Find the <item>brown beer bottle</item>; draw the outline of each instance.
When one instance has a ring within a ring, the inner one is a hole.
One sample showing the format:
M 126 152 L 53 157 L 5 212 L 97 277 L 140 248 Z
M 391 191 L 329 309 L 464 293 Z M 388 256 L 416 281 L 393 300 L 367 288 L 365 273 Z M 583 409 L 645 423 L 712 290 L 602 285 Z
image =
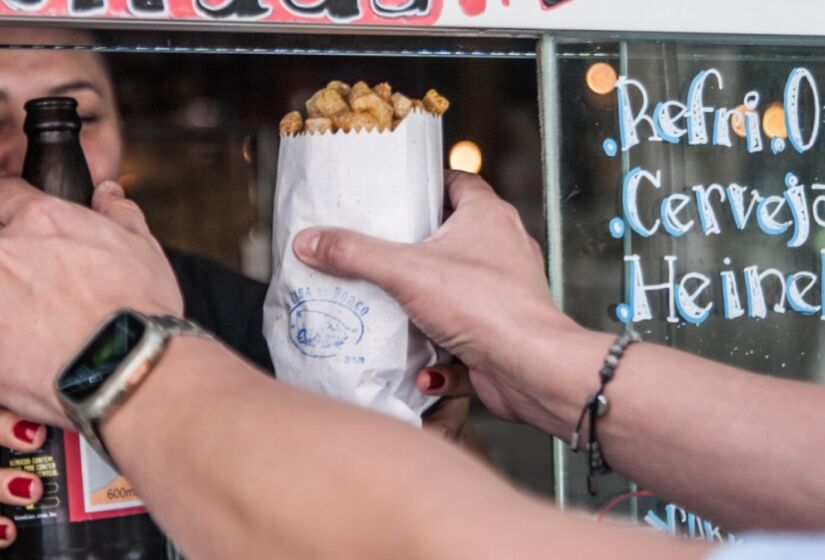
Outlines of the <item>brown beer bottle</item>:
M 0 558 L 15 560 L 54 559 L 58 560 L 161 559 L 166 557 L 164 537 L 142 508 L 129 483 L 109 466 L 75 433 L 50 428 L 45 445 L 37 452 L 21 453 L 0 447 L 0 466 L 23 469 L 41 476 L 44 488 L 43 498 L 31 507 L 3 506 L 3 514 L 15 521 L 18 531 L 17 539 L 7 550 L 0 552 Z M 21 177 L 49 194 L 90 206 L 94 186 L 78 139 L 81 126 L 76 99 L 62 97 L 32 99 L 25 104 L 27 113 L 24 129 L 29 141 Z

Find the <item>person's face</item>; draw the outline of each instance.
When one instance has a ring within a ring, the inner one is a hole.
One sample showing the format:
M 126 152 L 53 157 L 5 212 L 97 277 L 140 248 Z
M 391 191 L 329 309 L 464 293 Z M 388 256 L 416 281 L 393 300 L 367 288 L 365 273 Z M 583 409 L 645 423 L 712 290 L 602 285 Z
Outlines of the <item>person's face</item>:
M 117 179 L 120 170 L 122 146 L 118 116 L 110 80 L 98 54 L 87 52 L 20 50 L 0 50 L 0 175 L 21 175 L 27 140 L 22 128 L 25 117 L 24 103 L 31 98 L 51 96 L 69 96 L 77 99 L 79 115 L 82 121 L 80 138 L 94 184 L 109 179 Z M 80 35 L 74 32 L 54 30 L 38 30 L 37 40 L 41 43 L 53 42 L 60 44 L 76 41 Z M 5 29 L 3 42 L 23 44 L 31 37 L 31 31 Z

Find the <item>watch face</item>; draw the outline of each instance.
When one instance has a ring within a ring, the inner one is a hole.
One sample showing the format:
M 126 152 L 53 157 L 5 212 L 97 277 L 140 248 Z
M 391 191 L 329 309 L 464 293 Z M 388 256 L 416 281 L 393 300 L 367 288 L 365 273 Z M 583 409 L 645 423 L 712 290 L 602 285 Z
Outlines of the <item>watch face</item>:
M 96 337 L 66 369 L 57 382 L 58 389 L 63 395 L 76 402 L 82 401 L 98 389 L 139 343 L 143 336 L 146 327 L 140 319 L 131 313 L 125 312 L 116 316 L 104 326 Z

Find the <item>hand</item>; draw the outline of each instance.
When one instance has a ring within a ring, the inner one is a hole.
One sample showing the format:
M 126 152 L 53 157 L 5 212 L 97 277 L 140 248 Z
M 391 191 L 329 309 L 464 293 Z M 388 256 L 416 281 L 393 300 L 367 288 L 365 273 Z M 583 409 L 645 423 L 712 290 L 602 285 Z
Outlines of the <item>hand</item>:
M 46 435 L 46 428 L 42 425 L 24 420 L 5 410 L 0 410 L 0 446 L 26 452 L 34 451 L 43 445 Z M 0 504 L 11 505 L 28 505 L 36 502 L 40 499 L 43 489 L 40 479 L 35 475 L 16 469 L 0 469 Z M 16 527 L 11 519 L 4 517 L 0 517 L 0 548 L 5 548 L 12 544 L 16 537 Z
M 431 237 L 416 246 L 387 242 L 351 231 L 333 228 L 311 228 L 296 235 L 293 248 L 297 257 L 306 264 L 328 274 L 365 279 L 381 287 L 401 304 L 412 320 L 428 337 L 460 358 L 469 368 L 469 381 L 488 408 L 505 419 L 536 422 L 536 416 L 547 414 L 536 395 L 543 381 L 535 369 L 525 365 L 531 343 L 539 344 L 555 334 L 581 328 L 551 305 L 540 247 L 526 232 L 515 209 L 500 199 L 489 186 L 477 176 L 455 172 L 447 174 L 446 185 L 455 211 Z
M 19 179 L 3 178 L 0 182 L 0 284 L 0 357 L 0 404 L 24 417 L 59 426 L 69 426 L 51 389 L 52 380 L 60 368 L 107 315 L 120 308 L 131 307 L 146 313 L 182 314 L 182 300 L 174 275 L 157 242 L 151 236 L 142 214 L 134 203 L 125 199 L 121 188 L 113 182 L 105 182 L 97 188 L 93 200 L 93 211 L 46 195 Z

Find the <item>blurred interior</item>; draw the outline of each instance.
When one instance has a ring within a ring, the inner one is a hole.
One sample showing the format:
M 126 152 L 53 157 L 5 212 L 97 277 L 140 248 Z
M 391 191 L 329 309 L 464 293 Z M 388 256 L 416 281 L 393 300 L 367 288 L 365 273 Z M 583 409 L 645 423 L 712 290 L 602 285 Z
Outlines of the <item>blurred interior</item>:
M 452 146 L 462 140 L 477 144 L 483 160 L 480 173 L 519 209 L 530 232 L 543 244 L 545 236 L 535 45 L 533 41 L 444 40 L 365 37 L 310 37 L 237 34 L 131 32 L 97 31 L 93 47 L 105 53 L 118 97 L 125 135 L 124 165 L 120 181 L 145 212 L 152 231 L 167 246 L 207 256 L 265 282 L 270 276 L 269 237 L 278 148 L 278 122 L 286 112 L 302 108 L 304 100 L 330 80 L 388 82 L 396 89 L 418 98 L 432 86 L 453 101 L 444 121 L 445 166 Z M 549 496 L 553 487 L 551 439 L 533 429 L 499 422 L 479 407 L 473 407 L 471 446 L 519 484 Z
M 242 268 L 241 247 L 244 237 L 257 220 L 266 222 L 277 154 L 277 123 L 287 111 L 301 109 L 304 101 L 331 78 L 352 82 L 362 79 L 370 83 L 389 81 L 394 88 L 417 97 L 433 86 L 454 102 L 444 121 L 445 152 L 462 139 L 478 144 L 483 158 L 481 173 L 505 197 L 519 207 L 532 234 L 543 242 L 542 183 L 535 61 L 476 58 L 439 58 L 324 56 L 276 56 L 112 53 L 108 55 L 120 102 L 127 148 L 122 183 L 144 208 L 157 235 L 166 242 L 182 249 L 210 255 L 233 267 Z

